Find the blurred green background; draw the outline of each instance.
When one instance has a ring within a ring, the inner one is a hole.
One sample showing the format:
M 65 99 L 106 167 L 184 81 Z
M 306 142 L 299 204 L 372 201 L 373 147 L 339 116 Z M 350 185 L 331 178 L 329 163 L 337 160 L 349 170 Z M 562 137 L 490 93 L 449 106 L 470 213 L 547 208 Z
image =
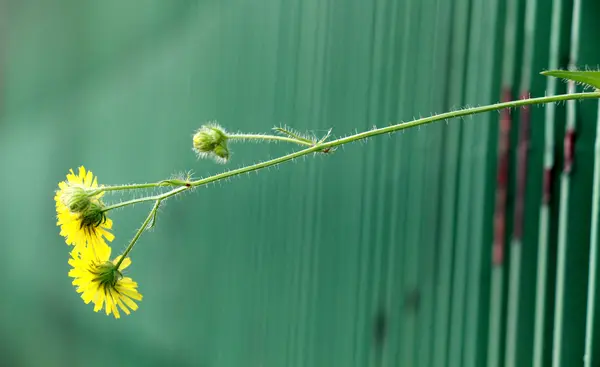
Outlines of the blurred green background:
M 524 91 L 544 96 L 548 82 L 536 73 L 554 64 L 565 68 L 574 42 L 579 45 L 577 64 L 595 66 L 600 58 L 596 45 L 598 4 L 591 1 L 487 0 L 380 0 L 140 1 L 2 0 L 0 8 L 0 198 L 4 209 L 0 211 L 0 366 L 435 366 L 532 365 L 534 340 L 541 343 L 540 365 L 550 366 L 553 347 L 563 352 L 554 365 L 579 366 L 584 350 L 593 156 L 597 103 L 577 103 L 577 169 L 572 175 L 568 257 L 564 273 L 568 284 L 561 341 L 552 333 L 559 202 L 553 198 L 549 248 L 547 299 L 541 340 L 534 337 L 539 211 L 542 193 L 545 108 L 533 107 L 523 251 L 517 259 L 521 277 L 509 288 L 510 261 L 492 266 L 498 127 L 496 113 L 424 127 L 347 146 L 332 155 L 311 157 L 204 187 L 163 205 L 155 229 L 144 234 L 133 252 L 129 271 L 144 296 L 138 311 L 117 321 L 82 303 L 67 277 L 68 250 L 55 224 L 53 193 L 70 168 L 86 165 L 105 184 L 154 182 L 188 170 L 201 177 L 282 155 L 296 148 L 282 144 L 235 144 L 228 168 L 196 159 L 191 149 L 191 135 L 201 124 L 214 119 L 230 131 L 265 132 L 281 124 L 322 135 L 331 127 L 336 137 L 469 105 L 497 102 L 504 87 L 515 98 Z M 151 206 L 139 205 L 114 212 L 114 252 L 124 249 Z M 515 192 L 515 172 L 518 123 L 512 124 L 505 246 L 509 259 Z M 554 192 L 558 196 L 566 106 L 556 107 Z M 573 13 L 581 15 L 580 36 L 570 39 Z M 519 311 L 515 325 L 507 314 L 508 299 L 516 300 Z M 558 36 L 559 53 L 550 53 L 552 28 Z M 533 29 L 526 30 L 527 13 L 532 17 Z M 107 198 L 116 202 L 125 198 L 117 193 Z M 559 28 L 551 26 L 552 13 L 558 20 Z

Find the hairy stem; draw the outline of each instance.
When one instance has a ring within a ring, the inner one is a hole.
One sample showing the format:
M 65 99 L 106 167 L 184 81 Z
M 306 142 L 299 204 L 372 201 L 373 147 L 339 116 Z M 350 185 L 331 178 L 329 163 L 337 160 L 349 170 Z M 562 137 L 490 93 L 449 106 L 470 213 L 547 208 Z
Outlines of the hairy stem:
M 538 104 L 544 104 L 570 100 L 596 99 L 600 98 L 600 92 L 566 94 L 560 95 L 525 99 L 471 108 L 455 111 L 440 114 L 407 122 L 367 131 L 316 145 L 309 148 L 267 161 L 233 170 L 195 181 L 189 183 L 194 187 L 203 185 L 238 175 L 258 170 L 286 162 L 303 156 L 312 153 L 354 142 L 371 137 L 424 125 L 438 121 L 461 117 L 508 108 L 514 108 Z
M 424 125 L 439 121 L 510 108 L 516 108 L 531 105 L 553 103 L 562 101 L 573 100 L 596 99 L 600 98 L 600 92 L 595 92 L 567 94 L 525 99 L 482 106 L 444 113 L 403 123 L 396 124 L 359 133 L 335 140 L 319 143 L 315 145 L 304 142 L 297 141 L 292 138 L 264 135 L 240 134 L 236 136 L 246 139 L 251 137 L 263 139 L 267 136 L 275 140 L 289 141 L 310 146 L 308 148 L 283 156 L 256 164 L 225 172 L 207 178 L 186 182 L 184 187 L 179 187 L 161 195 L 127 201 L 107 207 L 106 211 L 124 206 L 147 201 L 162 200 L 180 193 L 191 187 L 196 187 L 245 173 L 255 171 L 282 163 L 313 153 L 322 152 L 327 149 L 336 147 L 368 138 Z M 129 189 L 165 186 L 165 180 L 157 183 L 134 185 L 100 187 L 99 191 L 124 190 Z
M 103 186 L 90 193 L 92 196 L 97 194 L 101 192 L 110 191 L 130 190 L 139 189 L 151 188 L 159 186 L 159 183 L 147 183 L 145 184 L 137 184 L 125 185 L 107 186 Z
M 235 133 L 237 134 L 231 134 L 226 137 L 230 140 L 248 140 L 271 141 L 283 141 L 297 144 L 307 146 L 312 146 L 315 144 L 308 141 L 288 137 L 272 135 L 254 134 L 241 134 Z
M 533 98 L 501 103 L 449 112 L 404 123 L 397 124 L 360 133 L 328 142 L 320 142 L 316 144 L 303 144 L 310 146 L 305 149 L 277 158 L 215 175 L 194 181 L 186 181 L 179 183 L 171 183 L 167 180 L 152 184 L 130 185 L 106 187 L 100 188 L 98 192 L 105 191 L 144 188 L 163 186 L 169 185 L 178 187 L 162 194 L 121 202 L 105 208 L 106 211 L 129 205 L 150 201 L 155 201 L 153 208 L 115 266 L 118 269 L 150 222 L 155 216 L 162 200 L 172 197 L 192 187 L 196 187 L 245 173 L 255 171 L 282 163 L 313 153 L 323 152 L 336 147 L 371 137 L 394 132 L 431 123 L 438 121 L 509 108 L 515 108 L 530 105 L 551 103 L 569 100 L 600 99 L 600 92 L 592 92 L 590 93 L 581 93 L 560 95 L 547 97 Z M 239 134 L 240 139 L 246 139 L 250 136 L 264 140 L 265 135 L 247 135 Z M 298 142 L 292 138 L 277 137 L 273 136 L 274 140 Z
M 111 210 L 126 206 L 144 202 L 151 201 L 161 201 L 175 195 L 188 189 L 188 186 L 183 186 L 164 193 L 163 194 L 146 197 L 125 201 L 108 206 L 103 209 L 104 212 L 107 212 Z
M 129 244 L 125 251 L 124 251 L 116 265 L 116 269 L 118 270 L 121 264 L 126 257 L 133 248 L 135 244 L 150 222 L 155 215 L 162 200 L 163 199 L 157 199 L 152 209 L 142 225 L 138 230 L 134 237 Z

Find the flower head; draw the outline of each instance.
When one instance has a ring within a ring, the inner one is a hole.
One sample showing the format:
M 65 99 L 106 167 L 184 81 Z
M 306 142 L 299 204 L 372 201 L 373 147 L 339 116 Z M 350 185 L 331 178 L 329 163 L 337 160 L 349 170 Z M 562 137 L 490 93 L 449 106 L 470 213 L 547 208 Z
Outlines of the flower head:
M 133 300 L 142 301 L 142 296 L 137 289 L 137 284 L 129 277 L 124 277 L 122 273 L 131 263 L 130 257 L 119 263 L 121 255 L 110 262 L 111 248 L 105 244 L 97 247 L 88 246 L 80 251 L 72 251 L 69 263 L 72 267 L 68 275 L 74 279 L 72 283 L 86 304 L 93 302 L 95 313 L 104 308 L 107 315 L 112 313 L 116 319 L 120 318 L 119 308 L 128 315 L 139 307 Z
M 61 226 L 60 235 L 64 236 L 67 244 L 75 246 L 78 250 L 88 244 L 95 246 L 106 245 L 105 239 L 110 242 L 114 239 L 114 235 L 109 231 L 112 227 L 112 222 L 103 210 L 104 205 L 100 199 L 103 193 L 93 194 L 94 189 L 98 188 L 97 179 L 92 173 L 81 166 L 77 176 L 72 170 L 66 175 L 67 180 L 59 183 L 59 189 L 54 197 L 56 205 L 57 219 L 57 226 Z
M 217 163 L 226 163 L 230 155 L 227 144 L 228 136 L 224 129 L 219 125 L 215 123 L 210 123 L 205 125 L 204 125 L 197 130 L 193 137 L 193 148 L 200 158 L 212 157 Z

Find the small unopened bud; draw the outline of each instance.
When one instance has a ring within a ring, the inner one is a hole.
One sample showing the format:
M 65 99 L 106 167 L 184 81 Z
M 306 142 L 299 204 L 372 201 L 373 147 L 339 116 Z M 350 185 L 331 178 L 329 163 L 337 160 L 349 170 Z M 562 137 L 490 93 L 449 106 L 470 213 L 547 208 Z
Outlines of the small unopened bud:
M 104 205 L 100 202 L 91 202 L 86 210 L 82 211 L 80 215 L 80 228 L 90 229 L 95 228 L 107 221 L 106 220 L 106 214 L 104 210 Z
M 217 163 L 225 163 L 229 158 L 230 153 L 227 144 L 228 137 L 224 129 L 220 126 L 214 123 L 204 125 L 199 129 L 196 132 L 193 137 L 193 148 L 200 158 L 212 157 Z
M 61 200 L 66 207 L 73 213 L 81 213 L 88 209 L 91 204 L 91 200 L 87 192 L 83 187 L 74 186 L 70 186 L 65 189 L 61 197 Z

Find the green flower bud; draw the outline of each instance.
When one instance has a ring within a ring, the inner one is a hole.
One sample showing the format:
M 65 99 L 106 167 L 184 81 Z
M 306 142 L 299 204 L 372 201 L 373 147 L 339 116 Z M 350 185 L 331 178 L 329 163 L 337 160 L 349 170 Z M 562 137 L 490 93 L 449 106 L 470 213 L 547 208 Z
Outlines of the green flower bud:
M 119 271 L 114 263 L 110 261 L 106 261 L 99 265 L 96 265 L 89 271 L 96 276 L 93 281 L 99 283 L 101 287 L 106 288 L 114 288 L 118 281 L 123 277 L 121 272 Z
M 205 158 L 209 157 L 214 159 L 217 163 L 226 163 L 230 155 L 227 145 L 228 136 L 223 128 L 213 122 L 202 126 L 201 128 L 197 130 L 193 137 L 193 148 L 194 150 L 200 158 Z
M 80 228 L 91 229 L 95 228 L 106 222 L 106 213 L 104 210 L 104 206 L 102 202 L 98 201 L 99 202 L 91 202 L 86 210 L 82 211 L 80 215 Z
M 61 198 L 62 203 L 68 208 L 70 212 L 75 213 L 81 213 L 88 209 L 91 204 L 91 200 L 85 189 L 83 187 L 75 186 L 70 186 L 65 189 Z

